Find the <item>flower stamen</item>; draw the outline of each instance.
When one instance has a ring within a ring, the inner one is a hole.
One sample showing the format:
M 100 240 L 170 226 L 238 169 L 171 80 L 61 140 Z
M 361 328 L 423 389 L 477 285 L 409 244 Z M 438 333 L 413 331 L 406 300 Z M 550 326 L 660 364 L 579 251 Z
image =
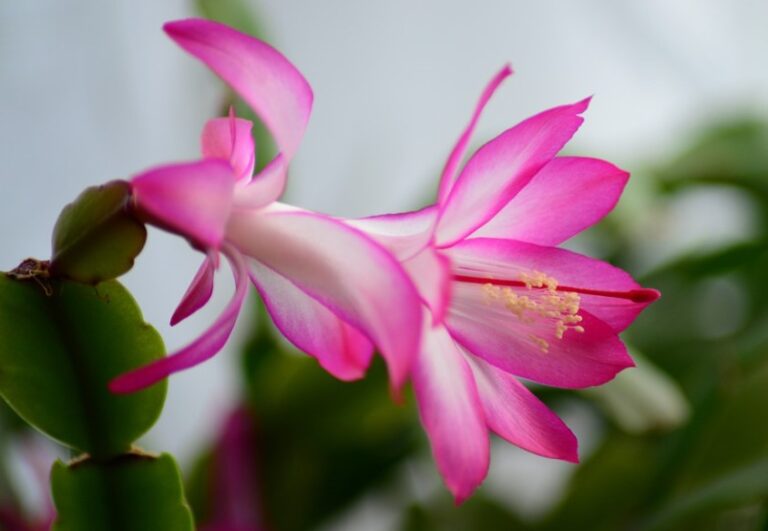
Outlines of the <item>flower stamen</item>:
M 577 292 L 564 290 L 555 278 L 538 271 L 523 273 L 518 281 L 485 281 L 482 288 L 487 304 L 500 303 L 523 324 L 531 325 L 541 320 L 550 322 L 554 321 L 554 335 L 556 339 L 562 339 L 567 331 L 571 330 L 577 333 L 583 333 L 585 329 L 581 324 L 583 317 L 579 313 L 581 298 Z M 545 353 L 549 352 L 550 342 L 534 333 L 527 336 L 539 350 Z M 527 289 L 531 294 L 521 294 L 512 287 Z

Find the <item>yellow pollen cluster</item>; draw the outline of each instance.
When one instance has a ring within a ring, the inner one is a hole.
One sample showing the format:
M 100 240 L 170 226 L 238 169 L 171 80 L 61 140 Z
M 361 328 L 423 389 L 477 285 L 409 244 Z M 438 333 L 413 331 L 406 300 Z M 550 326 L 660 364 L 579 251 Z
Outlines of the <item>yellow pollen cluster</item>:
M 578 315 L 580 304 L 580 297 L 578 293 L 566 291 L 557 291 L 558 283 L 556 279 L 538 271 L 534 271 L 530 274 L 526 273 L 520 275 L 520 280 L 531 293 L 527 295 L 520 294 L 510 287 L 495 286 L 491 281 L 483 286 L 483 291 L 489 304 L 499 302 L 523 323 L 532 324 L 541 318 L 554 321 L 554 334 L 557 339 L 562 339 L 566 331 L 572 330 L 578 333 L 584 333 L 584 327 L 578 324 L 582 321 L 582 316 Z M 543 338 L 532 334 L 528 337 L 538 349 L 545 353 L 549 351 L 550 343 Z

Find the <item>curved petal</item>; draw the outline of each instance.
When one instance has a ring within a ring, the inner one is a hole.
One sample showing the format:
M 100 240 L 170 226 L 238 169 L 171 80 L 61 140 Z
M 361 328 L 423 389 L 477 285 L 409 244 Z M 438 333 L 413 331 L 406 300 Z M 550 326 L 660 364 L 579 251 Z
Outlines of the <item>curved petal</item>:
M 462 133 L 447 160 L 441 176 L 438 195 L 438 203 L 442 203 L 448 196 L 452 187 L 456 180 L 458 167 L 466 153 L 469 142 L 478 122 L 483 110 L 490 99 L 501 83 L 514 72 L 508 63 L 498 72 L 485 88 L 478 102 L 468 125 Z
M 402 263 L 403 267 L 410 276 L 416 286 L 423 301 L 431 311 L 433 323 L 437 324 L 442 321 L 450 299 L 451 277 L 451 267 L 450 260 L 432 247 L 428 247 L 418 254 Z
M 274 323 L 284 336 L 299 349 L 316 358 L 322 367 L 338 379 L 348 381 L 361 378 L 365 373 L 370 363 L 373 353 L 373 345 L 362 333 L 336 316 L 332 311 L 310 296 L 284 277 L 261 263 L 255 261 L 251 266 L 251 279 L 259 292 Z
M 336 220 L 306 211 L 280 211 L 235 209 L 227 229 L 227 239 L 232 242 L 242 251 L 278 273 L 367 335 L 379 348 L 387 361 L 393 386 L 398 389 L 405 379 L 417 352 L 421 326 L 421 304 L 413 284 L 393 257 L 377 244 L 358 231 Z
M 529 183 L 505 206 L 495 216 L 469 237 L 481 237 L 514 239 L 542 245 L 557 245 L 599 221 L 614 208 L 629 178 L 628 173 L 605 161 L 590 158 L 574 157 L 559 157 L 554 159 L 535 175 Z
M 509 129 L 480 148 L 466 164 L 447 198 L 442 204 L 436 232 L 436 243 L 441 246 L 449 246 L 476 230 L 490 219 L 520 191 L 543 166 L 550 162 L 576 131 L 584 120 L 579 115 L 587 109 L 589 98 L 577 103 L 554 108 L 534 116 Z
M 244 182 L 235 189 L 235 206 L 254 209 L 263 207 L 277 200 L 280 196 L 285 188 L 287 176 L 287 160 L 279 153 L 273 160 L 248 182 Z
M 216 159 L 208 159 L 189 163 L 179 163 L 154 168 L 131 179 L 131 184 L 134 204 L 138 211 L 153 224 L 170 231 L 181 235 L 203 248 L 218 248 L 222 239 L 226 222 L 232 207 L 232 199 L 234 187 L 234 178 L 232 170 L 228 162 Z
M 217 158 L 229 161 L 237 180 L 249 179 L 252 175 L 255 163 L 255 146 L 251 131 L 253 124 L 248 120 L 233 117 L 226 118 L 217 118 L 209 120 L 205 125 L 201 137 L 201 148 L 203 156 L 207 158 Z
M 626 272 L 607 263 L 563 249 L 541 246 L 524 242 L 510 240 L 477 238 L 464 241 L 445 252 L 454 263 L 454 276 L 476 277 L 481 284 L 489 282 L 504 284 L 506 280 L 522 285 L 521 278 L 537 273 L 543 273 L 558 284 L 558 291 L 579 293 L 580 307 L 606 323 L 617 332 L 624 330 L 644 308 L 659 297 L 659 291 L 642 287 Z
M 290 160 L 293 156 L 303 136 L 311 111 L 313 96 L 310 86 L 298 70 L 281 54 L 266 43 L 219 23 L 201 19 L 186 19 L 165 24 L 164 30 L 180 47 L 204 63 L 234 89 L 252 108 L 264 122 L 274 136 L 280 151 Z
M 401 260 L 405 260 L 413 256 L 426 247 L 431 239 L 432 235 L 432 229 L 437 218 L 438 210 L 434 204 L 417 211 L 395 214 L 388 214 L 356 219 L 349 219 L 343 220 L 348 224 L 364 232 L 381 244 Z
M 571 329 L 563 335 L 558 335 L 555 321 L 543 319 L 526 322 L 507 308 L 504 300 L 489 302 L 486 291 L 477 285 L 457 283 L 453 291 L 453 302 L 446 315 L 445 324 L 454 339 L 471 353 L 509 373 L 546 385 L 567 388 L 582 388 L 602 384 L 614 378 L 617 373 L 634 364 L 615 331 L 603 322 L 584 311 L 579 312 L 581 333 Z
M 176 309 L 170 321 L 171 326 L 174 326 L 194 313 L 202 307 L 210 300 L 213 290 L 215 267 L 214 262 L 209 255 L 204 260 L 190 285 Z
M 110 391 L 114 393 L 129 393 L 143 389 L 174 373 L 200 364 L 213 356 L 222 349 L 231 334 L 243 303 L 248 287 L 248 276 L 246 266 L 243 258 L 238 251 L 225 244 L 222 249 L 230 262 L 235 280 L 235 292 L 225 309 L 211 327 L 188 346 L 159 360 L 121 375 L 112 380 L 109 384 Z
M 437 467 L 458 504 L 467 498 L 483 480 L 487 474 L 490 456 L 489 437 L 476 385 L 471 370 L 459 349 L 443 327 L 432 328 L 427 324 L 423 333 L 422 350 L 413 370 L 413 384 L 422 423 L 428 435 Z
M 511 375 L 478 358 L 467 356 L 467 360 L 474 375 L 488 427 L 507 441 L 523 449 L 541 456 L 565 460 L 578 463 L 578 442 L 575 436 L 562 420 L 521 383 Z

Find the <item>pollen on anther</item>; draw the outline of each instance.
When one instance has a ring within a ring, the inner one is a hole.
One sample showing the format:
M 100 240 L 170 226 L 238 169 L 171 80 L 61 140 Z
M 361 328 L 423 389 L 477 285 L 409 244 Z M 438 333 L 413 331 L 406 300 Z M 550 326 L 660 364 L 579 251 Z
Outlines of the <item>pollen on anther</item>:
M 528 325 L 552 323 L 553 328 L 552 333 L 556 339 L 562 339 L 569 330 L 579 333 L 584 333 L 584 327 L 580 324 L 584 318 L 579 314 L 581 299 L 579 293 L 568 291 L 558 291 L 559 284 L 556 279 L 542 272 L 535 270 L 529 273 L 520 273 L 519 278 L 523 289 L 528 289 L 528 294 L 521 294 L 519 289 L 514 289 L 508 286 L 497 286 L 491 281 L 482 286 L 487 305 L 501 303 L 505 309 L 517 318 L 520 323 Z M 548 352 L 550 346 L 549 342 L 538 335 L 530 334 L 529 339 L 543 352 Z

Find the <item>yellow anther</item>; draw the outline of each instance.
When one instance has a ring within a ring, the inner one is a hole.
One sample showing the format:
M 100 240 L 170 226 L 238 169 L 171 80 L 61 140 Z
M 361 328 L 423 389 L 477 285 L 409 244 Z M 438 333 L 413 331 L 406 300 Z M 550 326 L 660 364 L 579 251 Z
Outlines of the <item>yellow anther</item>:
M 544 339 L 534 335 L 530 335 L 529 337 L 538 348 L 544 353 L 548 353 L 549 349 L 549 342 Z
M 584 327 L 578 324 L 584 319 L 579 313 L 581 301 L 579 293 L 568 291 L 558 291 L 558 280 L 541 272 L 535 270 L 529 273 L 521 273 L 518 277 L 529 293 L 524 295 L 520 293 L 521 288 L 514 288 L 507 286 L 496 286 L 492 281 L 483 285 L 483 290 L 487 304 L 493 304 L 498 301 L 523 324 L 532 325 L 537 322 L 550 322 L 553 327 L 552 334 L 557 339 L 563 339 L 567 331 L 572 330 L 578 333 L 584 333 Z M 538 335 L 529 334 L 529 338 L 539 350 L 545 353 L 549 351 L 550 343 Z

